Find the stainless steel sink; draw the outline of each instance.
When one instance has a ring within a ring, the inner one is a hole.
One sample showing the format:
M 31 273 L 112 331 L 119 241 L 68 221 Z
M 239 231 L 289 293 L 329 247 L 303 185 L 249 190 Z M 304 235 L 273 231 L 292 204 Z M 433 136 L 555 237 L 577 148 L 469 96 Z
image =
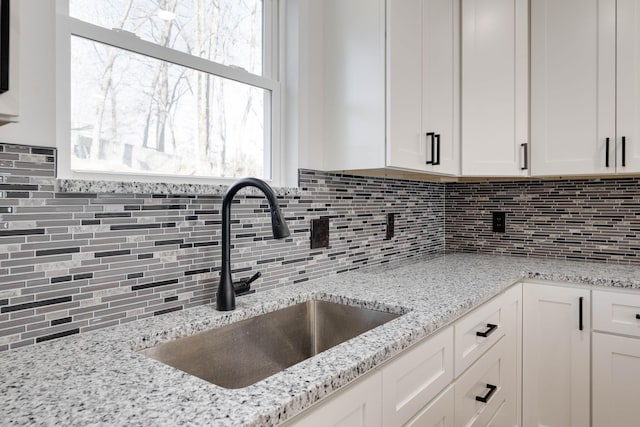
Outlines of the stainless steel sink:
M 147 356 L 222 387 L 234 389 L 245 387 L 389 321 L 400 315 L 330 302 L 313 300 L 269 313 L 152 347 L 142 351 Z

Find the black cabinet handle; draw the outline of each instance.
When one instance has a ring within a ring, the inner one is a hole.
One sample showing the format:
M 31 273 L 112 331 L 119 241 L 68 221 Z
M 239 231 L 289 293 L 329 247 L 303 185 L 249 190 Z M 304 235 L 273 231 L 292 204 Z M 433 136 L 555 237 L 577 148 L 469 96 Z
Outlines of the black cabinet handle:
M 636 314 L 635 317 L 636 319 L 640 320 L 640 314 Z
M 626 137 L 624 136 L 622 136 L 621 152 L 622 156 L 621 166 L 624 167 L 626 166 Z
M 475 400 L 483 403 L 487 403 L 495 392 L 496 392 L 497 388 L 497 386 L 489 384 L 485 386 L 490 390 L 483 396 L 475 396 Z
M 486 338 L 487 337 L 497 330 L 498 326 L 499 325 L 492 324 L 488 324 L 486 325 L 488 329 L 485 331 L 480 332 L 476 332 L 476 336 L 482 337 Z
M 433 165 L 440 165 L 440 151 L 441 147 L 440 143 L 441 139 L 441 135 L 439 134 L 435 134 L 435 143 L 437 151 L 437 155 L 436 159 L 434 159 Z
M 606 146 L 605 161 L 605 165 L 608 169 L 609 165 L 609 155 L 610 139 L 608 136 L 606 139 Z
M 435 133 L 433 132 L 429 132 L 427 133 L 426 134 L 427 143 L 428 145 L 430 141 L 431 156 L 431 160 L 427 160 L 426 163 L 428 166 L 429 164 L 433 165 L 435 160 L 435 156 L 434 149 L 435 151 L 434 145 L 434 141 Z
M 583 329 L 583 297 L 579 297 L 579 330 L 582 331 Z
M 521 168 L 521 170 L 526 170 L 529 168 L 528 163 L 528 143 L 524 143 L 520 145 L 523 149 L 523 156 L 524 164 Z

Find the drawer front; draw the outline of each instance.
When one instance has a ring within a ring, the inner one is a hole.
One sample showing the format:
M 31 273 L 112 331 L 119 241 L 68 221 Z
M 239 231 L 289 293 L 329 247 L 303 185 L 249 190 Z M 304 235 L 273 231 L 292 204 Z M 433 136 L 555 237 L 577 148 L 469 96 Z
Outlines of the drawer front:
M 628 335 L 640 337 L 640 304 L 640 292 L 636 293 L 627 293 L 612 291 L 593 291 L 593 313 L 592 317 L 594 330 Z
M 436 396 L 453 380 L 453 331 L 451 326 L 407 350 L 399 357 L 383 368 L 382 373 L 383 425 L 387 427 L 403 425 Z
M 517 323 L 517 305 L 521 298 L 521 286 L 514 286 L 501 295 L 479 307 L 455 323 L 455 355 L 454 364 L 456 377 L 460 376 L 470 366 L 486 351 L 506 334 L 515 335 Z
M 455 427 L 475 427 L 493 425 L 516 425 L 517 417 L 515 409 L 516 385 L 515 340 L 505 336 L 455 382 Z
M 405 427 L 454 427 L 454 389 L 452 385 L 433 401 L 428 404 L 425 408 L 421 410 L 419 414 L 406 424 Z

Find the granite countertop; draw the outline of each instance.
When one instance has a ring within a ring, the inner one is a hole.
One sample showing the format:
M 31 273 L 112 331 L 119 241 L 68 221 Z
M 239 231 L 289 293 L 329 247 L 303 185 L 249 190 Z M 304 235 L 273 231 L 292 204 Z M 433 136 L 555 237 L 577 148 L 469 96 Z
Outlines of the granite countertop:
M 522 278 L 572 282 L 589 285 L 640 288 L 640 268 L 618 265 L 462 254 L 437 256 L 393 266 L 387 266 L 332 276 L 326 279 L 241 297 L 235 312 L 220 313 L 208 305 L 7 352 L 0 353 L 0 425 L 171 425 L 274 426 L 295 415 L 315 402 L 494 296 Z M 162 342 L 287 306 L 314 298 L 357 305 L 405 314 L 394 320 L 246 388 L 235 390 L 221 388 L 146 357 L 136 351 Z

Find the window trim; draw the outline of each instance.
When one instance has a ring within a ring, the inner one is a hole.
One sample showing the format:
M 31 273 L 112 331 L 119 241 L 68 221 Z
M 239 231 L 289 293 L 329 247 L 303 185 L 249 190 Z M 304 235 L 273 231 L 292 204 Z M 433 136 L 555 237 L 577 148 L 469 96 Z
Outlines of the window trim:
M 101 43 L 160 60 L 252 86 L 270 92 L 270 103 L 265 103 L 264 135 L 270 137 L 270 144 L 265 144 L 265 175 L 270 175 L 271 179 L 264 179 L 275 186 L 284 186 L 286 174 L 283 167 L 282 118 L 282 87 L 279 77 L 280 66 L 279 19 L 280 12 L 279 0 L 263 0 L 264 21 L 263 34 L 263 76 L 253 74 L 239 67 L 220 64 L 187 53 L 162 46 L 139 38 L 132 33 L 124 31 L 119 32 L 86 22 L 69 16 L 69 0 L 56 0 L 56 143 L 58 150 L 58 178 L 100 181 L 156 182 L 160 179 L 166 183 L 228 184 L 239 178 L 204 177 L 147 173 L 82 171 L 71 169 L 71 145 L 70 141 L 71 105 L 71 37 L 75 36 Z

